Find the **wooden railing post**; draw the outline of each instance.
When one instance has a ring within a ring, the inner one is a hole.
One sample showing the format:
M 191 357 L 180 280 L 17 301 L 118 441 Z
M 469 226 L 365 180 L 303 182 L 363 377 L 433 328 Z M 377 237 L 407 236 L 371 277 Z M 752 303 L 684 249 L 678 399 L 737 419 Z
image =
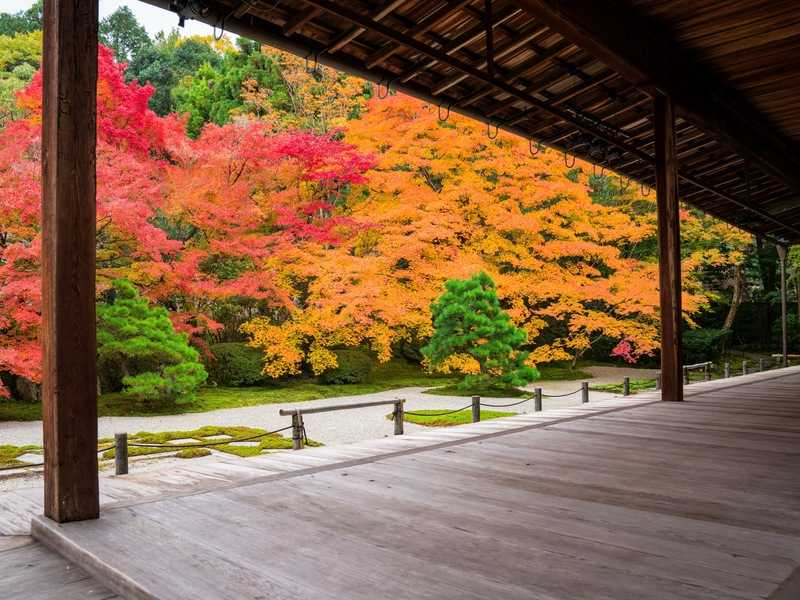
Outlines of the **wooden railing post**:
M 630 378 L 627 376 L 623 378 L 623 396 L 629 396 L 630 394 Z
M 730 378 L 731 374 L 731 371 L 730 362 L 726 361 L 724 364 L 724 378 Z
M 764 358 L 762 357 L 763 358 L 759 358 L 759 371 L 762 372 L 763 372 L 768 369 L 766 369 L 766 362 Z
M 302 417 L 300 411 L 298 410 L 292 414 L 292 438 L 293 450 L 300 450 L 303 448 L 302 429 Z
M 472 422 L 475 423 L 480 422 L 481 418 L 480 411 L 480 396 L 472 396 L 472 405 L 471 409 L 472 413 Z
M 588 403 L 589 401 L 589 382 L 585 381 L 581 383 L 581 393 L 582 403 Z
M 711 377 L 711 368 L 712 364 L 711 363 L 707 363 L 704 368 L 704 380 L 706 381 L 710 381 Z
M 683 377 L 684 385 L 689 385 L 690 381 L 690 377 L 688 368 L 684 366 L 682 369 L 683 371 Z
M 658 391 L 662 390 L 661 389 L 661 372 L 659 371 L 656 375 L 655 385 L 655 389 Z
M 788 342 L 787 299 L 786 270 L 786 266 L 787 250 L 786 246 L 778 245 L 776 247 L 778 253 L 780 264 L 780 285 L 781 307 L 781 362 L 783 367 L 788 367 Z
M 128 452 L 127 433 L 115 433 L 115 471 L 116 475 L 124 475 L 129 473 L 129 459 Z
M 534 412 L 538 412 L 542 411 L 542 388 L 535 388 L 534 395 Z
M 748 361 L 745 359 L 743 359 L 742 362 L 742 375 L 747 375 L 748 373 Z
M 403 435 L 404 431 L 404 400 L 398 400 L 395 405 L 393 416 L 394 424 L 394 435 Z

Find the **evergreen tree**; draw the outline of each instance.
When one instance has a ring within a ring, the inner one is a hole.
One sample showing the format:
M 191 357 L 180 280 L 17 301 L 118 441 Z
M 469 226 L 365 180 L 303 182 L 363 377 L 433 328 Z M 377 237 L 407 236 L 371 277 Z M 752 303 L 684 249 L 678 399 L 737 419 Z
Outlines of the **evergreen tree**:
M 127 62 L 134 58 L 142 49 L 151 46 L 152 42 L 143 26 L 139 24 L 130 8 L 122 6 L 101 21 L 99 25 L 99 36 L 102 43 L 113 50 L 118 62 Z
M 142 400 L 179 400 L 188 396 L 207 378 L 207 374 L 199 359 L 198 352 L 189 345 L 186 334 L 175 332 L 166 310 L 161 307 L 152 307 L 141 297 L 133 284 L 126 280 L 117 280 L 108 301 L 97 306 L 98 328 L 98 364 L 104 386 L 123 390 L 126 395 Z
M 43 0 L 36 0 L 30 8 L 14 13 L 0 13 L 0 35 L 12 35 L 22 33 L 27 33 L 42 29 Z
M 514 326 L 506 312 L 501 308 L 493 280 L 482 272 L 466 280 L 451 279 L 445 283 L 446 292 L 432 305 L 434 334 L 422 351 L 433 367 L 447 367 L 455 357 L 457 362 L 462 362 L 466 356 L 477 364 L 475 371 L 466 375 L 464 381 L 458 386 L 464 389 L 477 389 L 489 387 L 518 387 L 538 379 L 538 370 L 524 364 L 529 354 L 520 350 L 527 338 L 524 331 Z

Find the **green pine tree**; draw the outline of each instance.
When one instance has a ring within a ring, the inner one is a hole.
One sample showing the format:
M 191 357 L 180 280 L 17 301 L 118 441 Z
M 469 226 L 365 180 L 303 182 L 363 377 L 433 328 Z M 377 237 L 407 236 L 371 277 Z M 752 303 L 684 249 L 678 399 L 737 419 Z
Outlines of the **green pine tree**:
M 190 397 L 193 391 L 206 380 L 207 374 L 199 359 L 198 352 L 189 345 L 186 334 L 176 332 L 165 308 L 149 306 L 147 301 L 141 297 L 133 284 L 126 280 L 114 281 L 113 291 L 108 302 L 100 303 L 97 308 L 98 328 L 98 365 L 104 387 L 117 391 L 121 389 L 126 396 L 145 401 L 184 400 Z
M 448 280 L 445 285 L 446 291 L 432 306 L 434 333 L 429 342 L 421 351 L 435 369 L 440 366 L 451 357 L 458 355 L 470 355 L 481 367 L 478 373 L 466 375 L 459 387 L 465 390 L 474 390 L 491 388 L 508 388 L 526 385 L 539 377 L 537 369 L 524 365 L 529 353 L 520 350 L 526 342 L 526 333 L 514 325 L 499 303 L 494 282 L 486 273 L 480 273 L 467 280 Z

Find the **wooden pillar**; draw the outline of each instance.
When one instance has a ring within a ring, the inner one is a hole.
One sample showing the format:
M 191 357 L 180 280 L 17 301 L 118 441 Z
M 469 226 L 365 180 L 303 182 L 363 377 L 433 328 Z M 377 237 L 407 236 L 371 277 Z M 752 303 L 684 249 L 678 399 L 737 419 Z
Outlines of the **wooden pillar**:
M 788 366 L 788 340 L 787 317 L 787 299 L 786 276 L 786 266 L 787 248 L 781 244 L 776 246 L 780 262 L 780 285 L 781 307 L 782 360 L 782 367 Z
M 97 47 L 98 39 L 98 0 L 45 0 L 44 7 L 42 178 L 43 238 L 42 260 L 43 422 L 45 461 L 44 487 L 46 516 L 59 522 L 98 518 L 99 508 L 97 453 L 96 339 L 95 326 L 95 183 Z
M 682 349 L 681 328 L 682 315 L 681 292 L 680 232 L 678 190 L 678 169 L 674 128 L 675 120 L 673 103 L 669 97 L 657 95 L 654 100 L 655 146 L 659 258 L 660 303 L 661 311 L 661 376 L 662 400 L 683 401 L 683 383 L 681 375 Z

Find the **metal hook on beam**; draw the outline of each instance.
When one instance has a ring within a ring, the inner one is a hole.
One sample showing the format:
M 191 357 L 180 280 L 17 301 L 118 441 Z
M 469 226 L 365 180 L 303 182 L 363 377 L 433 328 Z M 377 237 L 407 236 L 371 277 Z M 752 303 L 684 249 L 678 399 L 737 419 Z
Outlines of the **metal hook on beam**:
M 540 153 L 542 149 L 542 145 L 538 142 L 534 143 L 533 139 L 529 139 L 529 151 L 530 155 L 535 157 L 536 156 Z M 534 145 L 536 149 L 535 153 L 534 151 Z
M 495 124 L 495 130 L 493 135 L 492 136 L 491 129 L 492 124 L 491 121 L 487 122 L 487 137 L 491 140 L 492 140 L 496 139 L 499 134 L 499 125 Z
M 647 191 L 645 194 L 645 184 L 642 183 L 640 187 L 641 189 L 641 194 L 644 198 L 645 197 L 649 196 L 651 192 L 652 187 L 651 189 L 648 185 L 647 187 Z
M 577 159 L 576 155 L 572 155 L 572 162 L 570 165 L 568 162 L 568 155 L 566 151 L 564 151 L 564 163 L 566 167 L 570 169 L 574 167 Z
M 445 122 L 449 119 L 452 103 L 448 103 L 446 107 L 446 114 L 442 117 L 442 106 L 440 103 L 437 107 L 438 119 L 441 122 Z
M 392 79 L 387 80 L 385 84 L 385 92 L 381 95 L 381 87 L 384 86 L 384 80 L 382 79 L 377 83 L 376 96 L 380 99 L 385 99 L 389 95 L 391 90 L 390 87 Z

